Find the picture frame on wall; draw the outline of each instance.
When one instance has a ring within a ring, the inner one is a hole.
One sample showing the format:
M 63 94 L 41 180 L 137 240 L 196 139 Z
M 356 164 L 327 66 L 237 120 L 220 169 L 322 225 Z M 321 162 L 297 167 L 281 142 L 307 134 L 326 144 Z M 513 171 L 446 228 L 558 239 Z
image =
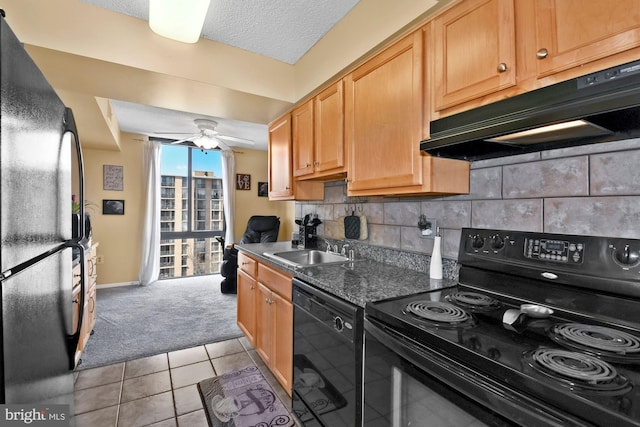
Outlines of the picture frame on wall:
M 103 199 L 102 204 L 102 213 L 105 215 L 124 215 L 125 211 L 125 201 L 123 200 Z
M 236 190 L 250 190 L 251 188 L 251 175 L 249 174 L 236 174 Z
M 268 182 L 258 182 L 258 197 L 268 197 Z
M 124 167 L 116 165 L 103 165 L 103 190 L 124 191 Z

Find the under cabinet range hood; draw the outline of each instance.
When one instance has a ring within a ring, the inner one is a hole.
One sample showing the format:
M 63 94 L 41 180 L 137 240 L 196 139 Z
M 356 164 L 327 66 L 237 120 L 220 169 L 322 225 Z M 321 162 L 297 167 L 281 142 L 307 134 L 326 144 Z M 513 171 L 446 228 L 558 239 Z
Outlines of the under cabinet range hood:
M 430 125 L 430 139 L 420 142 L 420 149 L 434 156 L 468 160 L 475 160 L 506 156 L 530 152 L 610 141 L 640 136 L 640 60 L 552 85 L 460 113 L 432 121 Z

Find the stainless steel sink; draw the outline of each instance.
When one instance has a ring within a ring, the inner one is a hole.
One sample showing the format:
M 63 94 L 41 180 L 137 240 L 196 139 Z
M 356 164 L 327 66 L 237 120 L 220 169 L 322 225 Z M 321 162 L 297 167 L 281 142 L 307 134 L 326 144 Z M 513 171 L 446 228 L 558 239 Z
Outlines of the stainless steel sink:
M 263 253 L 264 256 L 295 267 L 304 267 L 316 265 L 320 265 L 337 263 L 341 263 L 349 261 L 347 257 L 339 254 L 312 249 L 302 249 L 296 250 L 270 253 L 268 252 Z

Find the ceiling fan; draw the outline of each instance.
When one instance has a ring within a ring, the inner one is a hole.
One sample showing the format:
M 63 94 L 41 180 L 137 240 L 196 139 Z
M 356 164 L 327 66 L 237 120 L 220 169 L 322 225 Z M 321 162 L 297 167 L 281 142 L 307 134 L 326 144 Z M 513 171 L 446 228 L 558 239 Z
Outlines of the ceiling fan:
M 216 130 L 218 124 L 216 121 L 208 119 L 195 119 L 194 123 L 198 129 L 198 132 L 192 134 L 188 137 L 183 139 L 171 142 L 172 145 L 179 144 L 186 142 L 190 142 L 202 150 L 207 150 L 216 149 L 229 150 L 237 143 L 252 145 L 255 143 L 252 140 L 223 134 Z M 158 134 L 168 135 L 169 134 L 183 134 L 185 133 L 155 132 Z

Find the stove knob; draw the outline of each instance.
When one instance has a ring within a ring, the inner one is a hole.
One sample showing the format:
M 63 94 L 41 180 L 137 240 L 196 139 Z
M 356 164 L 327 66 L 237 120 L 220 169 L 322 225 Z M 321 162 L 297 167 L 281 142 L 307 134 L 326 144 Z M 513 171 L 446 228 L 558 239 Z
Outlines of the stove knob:
M 471 245 L 473 249 L 481 249 L 484 245 L 484 238 L 478 234 L 475 234 L 471 239 Z
M 498 234 L 497 234 L 492 237 L 491 244 L 491 248 L 494 250 L 498 250 L 502 249 L 505 245 L 505 242 L 503 238 Z
M 636 265 L 640 260 L 640 254 L 638 251 L 632 250 L 627 243 L 623 248 L 613 248 L 613 254 L 614 260 L 620 265 L 624 267 L 631 267 Z

